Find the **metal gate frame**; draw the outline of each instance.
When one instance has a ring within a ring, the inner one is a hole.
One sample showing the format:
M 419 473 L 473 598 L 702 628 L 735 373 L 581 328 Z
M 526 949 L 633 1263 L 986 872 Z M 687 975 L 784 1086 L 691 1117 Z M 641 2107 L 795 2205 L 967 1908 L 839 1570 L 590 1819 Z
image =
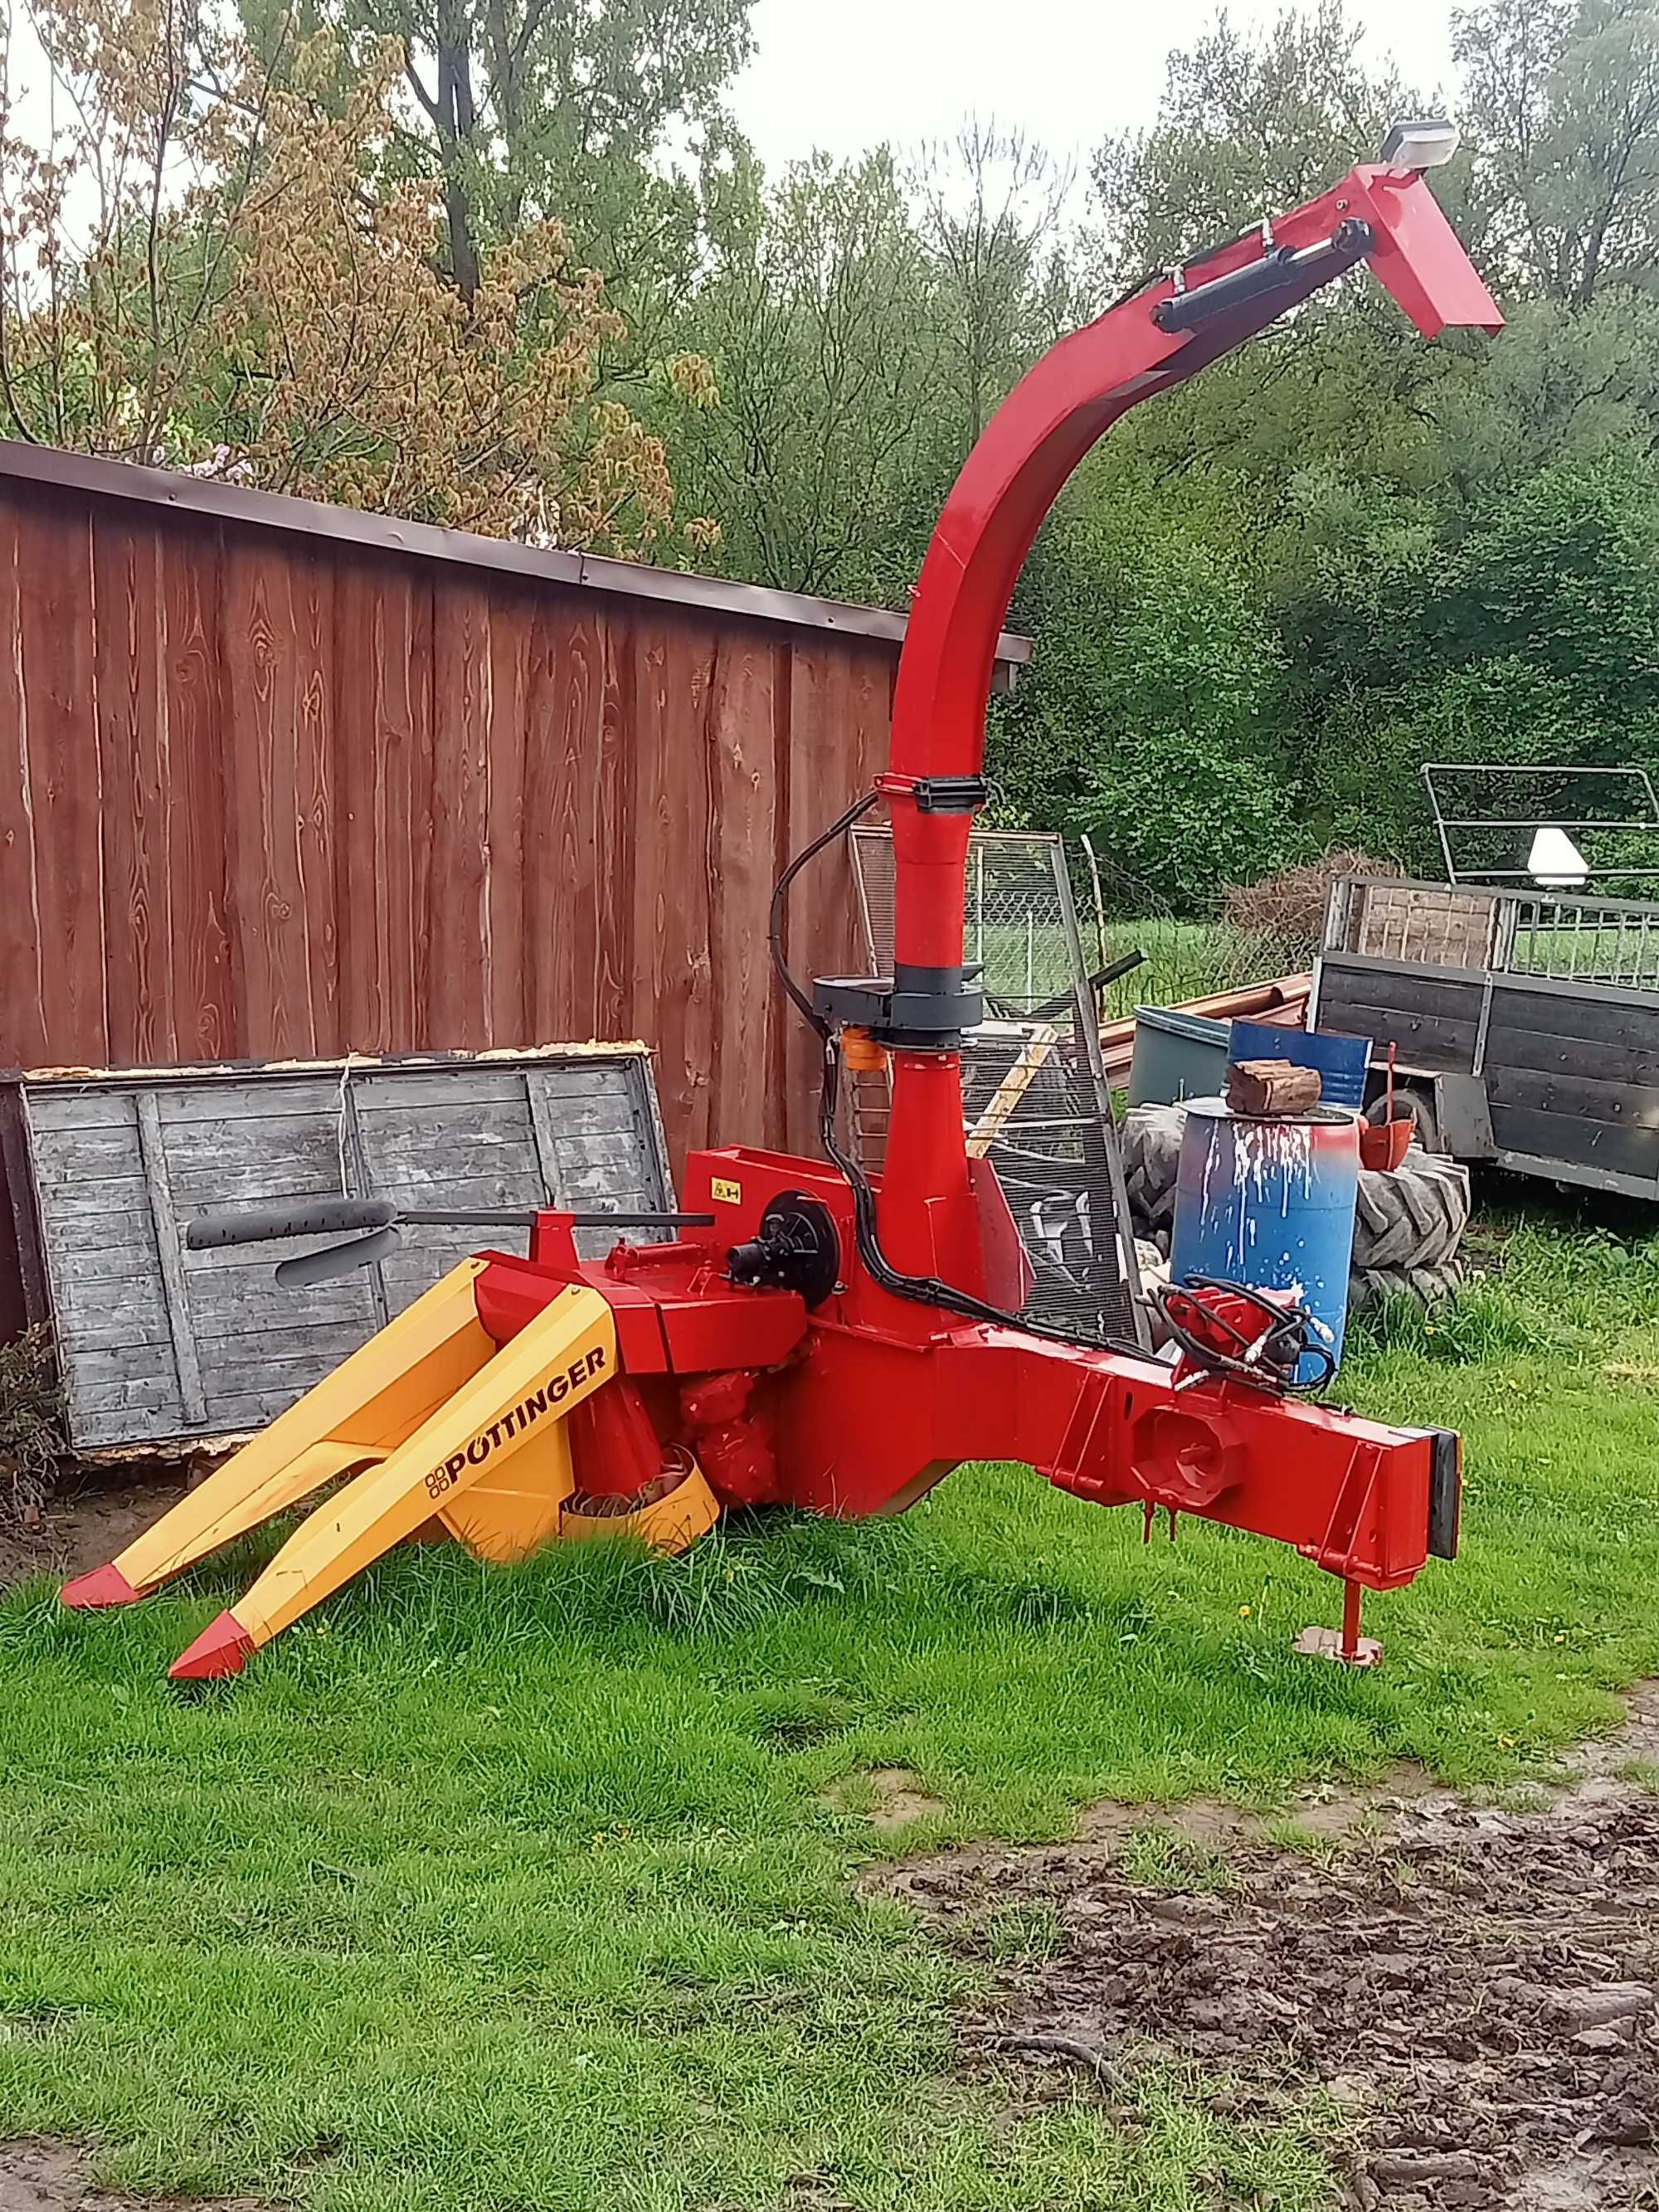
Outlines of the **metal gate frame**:
M 1594 832 L 1616 835 L 1643 834 L 1659 851 L 1659 799 L 1650 772 L 1644 768 L 1486 763 L 1425 763 L 1420 769 L 1449 884 L 1455 887 L 1512 883 L 1530 886 L 1534 882 L 1528 868 L 1474 865 L 1465 843 L 1485 831 L 1527 833 L 1548 826 L 1583 836 Z M 1631 819 L 1537 811 L 1517 817 L 1503 811 L 1448 814 L 1440 778 L 1481 778 L 1501 786 L 1503 778 L 1544 777 L 1576 785 L 1598 781 L 1611 781 L 1638 807 L 1645 802 L 1645 811 Z M 1595 864 L 1587 857 L 1584 882 L 1615 880 L 1634 881 L 1659 879 L 1659 867 Z
M 1040 1282 L 1030 1306 L 1082 1340 L 1148 1351 L 1151 1342 L 1108 1075 L 1063 839 L 1055 833 L 975 830 L 970 842 L 965 897 L 968 957 L 982 963 L 988 1020 L 963 1042 L 964 1081 L 970 1144 L 1018 1176 L 1020 1168 L 1053 1186 L 1054 1206 L 1039 1200 L 1015 1214 Z M 857 914 L 874 973 L 892 962 L 892 859 L 889 826 L 859 825 L 850 835 Z M 851 1084 L 848 1137 L 872 1166 L 884 1141 L 887 1091 L 885 1074 Z M 1103 1212 L 1112 1219 L 1112 1260 L 1105 1266 L 1094 1238 L 1094 1222 Z M 994 920 L 992 877 L 1004 873 L 1002 915 Z M 1078 1277 L 1075 1294 L 1057 1287 L 1057 1279 Z M 1042 1307 L 1046 1284 L 1055 1310 Z

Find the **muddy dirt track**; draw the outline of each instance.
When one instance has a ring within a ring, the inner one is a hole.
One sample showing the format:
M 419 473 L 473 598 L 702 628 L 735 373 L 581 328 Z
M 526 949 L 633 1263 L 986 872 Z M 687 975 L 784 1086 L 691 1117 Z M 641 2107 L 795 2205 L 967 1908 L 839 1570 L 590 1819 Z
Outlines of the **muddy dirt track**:
M 1136 2070 L 1171 2056 L 1199 2063 L 1228 2114 L 1270 2116 L 1320 2088 L 1342 2110 L 1346 2202 L 1364 2212 L 1632 2212 L 1659 2207 L 1659 1800 L 1645 1763 L 1659 1761 L 1659 1685 L 1646 1686 L 1621 1735 L 1584 1753 L 1574 1784 L 1517 1809 L 1482 1808 L 1429 1789 L 1309 1808 L 1319 1827 L 1355 1831 L 1315 1850 L 1272 1849 L 1249 1820 L 1213 1806 L 1170 1814 L 1167 1881 L 1128 1879 L 1146 1812 L 1103 1807 L 1093 1835 L 1070 1847 L 971 1850 L 912 1863 L 879 1876 L 972 1953 L 1010 1905 L 1050 1908 L 1061 1931 L 1053 1955 L 1002 1969 L 994 2002 L 961 2023 L 969 2063 L 1027 2069 L 1035 2094 L 1078 2084 L 1132 2109 Z
M 62 1581 L 101 1565 L 130 1543 L 185 1493 L 187 1481 L 179 1468 L 142 1467 L 130 1474 L 112 1476 L 52 1501 L 35 1527 L 27 1527 L 0 1504 L 0 1589 L 40 1574 Z M 0 2198 L 0 2212 L 8 2212 L 3 2198 Z
M 0 2144 L 0 2212 L 275 2212 L 275 2208 L 241 2199 L 203 2200 L 146 2197 L 94 2188 L 88 2179 L 88 2158 L 73 2146 L 38 2140 Z

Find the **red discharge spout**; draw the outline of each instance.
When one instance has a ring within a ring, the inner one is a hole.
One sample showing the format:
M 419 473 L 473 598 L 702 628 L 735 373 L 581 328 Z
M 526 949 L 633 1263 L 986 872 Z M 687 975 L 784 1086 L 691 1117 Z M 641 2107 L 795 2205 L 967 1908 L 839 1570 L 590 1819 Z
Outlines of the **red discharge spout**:
M 889 771 L 882 784 L 891 811 L 896 869 L 895 967 L 919 988 L 947 980 L 963 964 L 965 871 L 972 806 L 940 805 L 929 779 L 977 779 L 984 767 L 985 722 L 996 648 L 1017 577 L 1037 528 L 1070 474 L 1097 440 L 1128 408 L 1190 377 L 1364 259 L 1425 337 L 1453 325 L 1496 331 L 1504 319 L 1419 173 L 1365 166 L 1327 193 L 1178 272 L 1152 282 L 1053 348 L 1015 387 L 979 439 L 947 499 L 924 561 L 897 675 Z M 907 1118 L 950 1114 L 955 1158 L 962 1150 L 959 1090 L 953 1066 L 927 1081 L 895 1081 L 891 1145 L 908 1154 Z M 939 1132 L 915 1150 L 933 1157 Z M 942 1195 L 966 1175 L 951 1168 Z

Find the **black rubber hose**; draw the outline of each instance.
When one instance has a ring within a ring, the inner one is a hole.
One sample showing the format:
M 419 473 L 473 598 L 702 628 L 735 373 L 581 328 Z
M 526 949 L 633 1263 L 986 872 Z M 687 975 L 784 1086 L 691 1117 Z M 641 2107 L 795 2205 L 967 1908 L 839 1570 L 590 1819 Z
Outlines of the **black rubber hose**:
M 803 868 L 832 842 L 849 832 L 854 824 L 877 803 L 879 793 L 872 788 L 848 807 L 828 829 L 791 859 L 775 886 L 769 916 L 769 944 L 773 967 L 787 994 L 819 1037 L 827 1043 L 830 1036 L 830 1028 L 812 1003 L 810 994 L 796 981 L 788 967 L 782 943 L 782 925 L 788 890 Z
M 1337 1362 L 1329 1346 L 1312 1341 L 1310 1324 L 1311 1317 L 1304 1304 L 1287 1310 L 1261 1291 L 1231 1279 L 1194 1274 L 1182 1281 L 1157 1285 L 1149 1298 L 1174 1341 L 1198 1367 L 1278 1392 L 1317 1390 L 1334 1376 Z M 1258 1339 L 1250 1340 L 1230 1323 L 1221 1322 L 1241 1347 L 1237 1358 L 1218 1350 L 1188 1329 L 1170 1306 L 1192 1291 L 1211 1290 L 1242 1297 L 1261 1312 L 1267 1324 Z M 1304 1383 L 1292 1380 L 1304 1356 L 1321 1361 L 1321 1372 Z
M 846 836 L 858 819 L 875 804 L 879 793 L 872 790 L 860 798 L 789 862 L 775 885 L 770 908 L 769 937 L 773 965 L 788 996 L 823 1042 L 824 1053 L 820 1106 L 820 1140 L 826 1156 L 848 1184 L 854 1196 L 855 1243 L 862 1263 L 873 1281 L 890 1295 L 939 1309 L 987 1325 L 1014 1328 L 1067 1344 L 1076 1341 L 1065 1332 L 1003 1310 L 933 1278 L 908 1276 L 890 1266 L 879 1243 L 874 1192 L 860 1164 L 842 1149 L 836 1131 L 842 1060 L 832 1030 L 789 972 L 781 944 L 781 925 L 787 890 L 803 868 L 836 838 Z
M 874 1282 L 890 1295 L 941 1309 L 988 1324 L 1023 1329 L 1060 1341 L 1073 1341 L 1066 1334 L 1009 1313 L 933 1278 L 909 1277 L 890 1265 L 879 1243 L 873 1191 L 860 1165 L 842 1149 L 835 1130 L 842 1061 L 832 1029 L 789 971 L 782 945 L 782 921 L 788 890 L 803 868 L 829 845 L 845 836 L 880 796 L 874 789 L 854 802 L 823 831 L 790 860 L 775 886 L 769 920 L 769 941 L 773 966 L 787 994 L 823 1044 L 823 1072 L 820 1104 L 820 1139 L 826 1156 L 848 1183 L 854 1195 L 855 1241 L 861 1261 Z

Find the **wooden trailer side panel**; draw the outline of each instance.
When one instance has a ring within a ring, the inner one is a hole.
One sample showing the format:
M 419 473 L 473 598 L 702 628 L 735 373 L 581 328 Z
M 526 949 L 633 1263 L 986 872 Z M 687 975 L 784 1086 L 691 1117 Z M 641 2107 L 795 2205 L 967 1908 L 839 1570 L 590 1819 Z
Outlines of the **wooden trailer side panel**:
M 1319 1028 L 1365 1036 L 1372 1042 L 1374 1064 L 1395 1043 L 1402 1066 L 1437 1073 L 1479 1074 L 1484 1079 L 1497 1152 L 1522 1163 L 1556 1163 L 1582 1182 L 1618 1177 L 1620 1185 L 1659 1183 L 1659 996 L 1581 981 L 1473 971 L 1462 974 L 1327 953 L 1322 966 L 1316 1018 Z
M 1400 1061 L 1421 1068 L 1464 1074 L 1474 1070 L 1480 1036 L 1483 977 L 1328 954 L 1321 965 L 1316 1022 L 1320 1030 L 1365 1036 L 1372 1042 L 1375 1057 L 1385 1058 L 1390 1042 L 1397 1044 Z
M 1577 985 L 1553 986 L 1538 980 L 1498 978 L 1494 985 L 1484 1066 L 1495 1139 L 1501 1152 L 1560 1161 L 1596 1173 L 1650 1182 L 1659 1179 L 1659 997 Z

